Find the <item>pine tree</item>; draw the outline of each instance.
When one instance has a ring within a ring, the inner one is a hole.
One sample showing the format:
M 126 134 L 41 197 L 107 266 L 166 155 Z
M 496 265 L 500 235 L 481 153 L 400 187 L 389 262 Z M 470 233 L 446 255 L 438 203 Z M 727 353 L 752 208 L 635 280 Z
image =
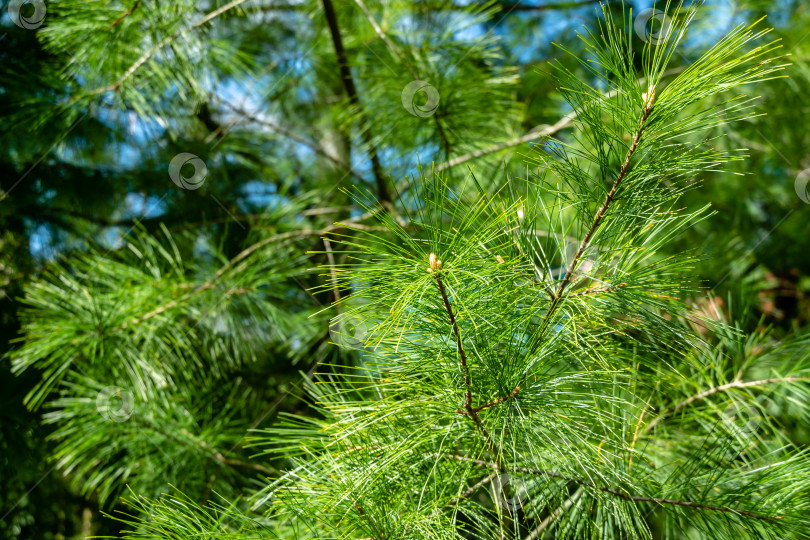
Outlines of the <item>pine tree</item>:
M 294 416 L 255 440 L 270 452 L 293 457 L 290 470 L 258 496 L 255 505 L 277 520 L 294 524 L 289 537 L 336 538 L 537 538 L 550 533 L 559 538 L 632 538 L 657 537 L 756 538 L 809 536 L 807 454 L 791 448 L 768 421 L 764 403 L 744 390 L 775 385 L 799 385 L 808 380 L 806 342 L 791 345 L 763 379 L 748 378 L 768 364 L 763 359 L 723 366 L 722 349 L 739 338 L 729 326 L 700 320 L 684 301 L 692 263 L 699 254 L 658 255 L 671 239 L 706 216 L 706 208 L 690 212 L 678 208 L 679 197 L 702 171 L 719 168 L 740 155 L 707 147 L 695 135 L 749 115 L 750 100 L 742 95 L 710 102 L 717 94 L 775 76 L 780 68 L 762 31 L 744 25 L 734 30 L 670 82 L 662 82 L 669 62 L 695 11 L 686 7 L 663 38 L 642 51 L 643 81 L 631 70 L 633 54 L 627 31 L 607 12 L 599 32 L 583 35 L 589 55 L 581 60 L 604 86 L 591 85 L 559 66 L 559 86 L 578 115 L 579 133 L 574 141 L 552 141 L 536 153 L 540 175 L 507 183 L 493 195 L 480 188 L 472 171 L 465 186 L 453 186 L 435 172 L 420 179 L 421 194 L 401 207 L 402 217 L 380 213 L 390 236 L 362 231 L 333 237 L 344 244 L 350 264 L 337 272 L 346 316 L 363 321 L 363 362 L 347 374 L 325 374 L 309 388 L 320 418 Z M 379 209 L 368 193 L 355 194 L 368 212 Z M 701 327 L 727 339 L 715 343 L 704 338 Z
M 806 337 L 777 343 L 766 334 L 743 335 L 732 320 L 716 320 L 688 302 L 706 294 L 693 270 L 702 255 L 696 250 L 670 254 L 685 231 L 712 220 L 709 209 L 684 210 L 681 196 L 707 172 L 729 170 L 746 155 L 708 142 L 731 123 L 754 117 L 754 100 L 741 92 L 781 74 L 777 47 L 757 25 L 740 25 L 685 69 L 671 67 L 698 7 L 666 6 L 674 24 L 640 51 L 632 39 L 632 13 L 605 9 L 597 31 L 582 36 L 583 52 L 568 51 L 579 67 L 561 60 L 550 68 L 560 92 L 572 109 L 573 136 L 547 140 L 529 157 L 524 175 L 516 176 L 485 163 L 463 174 L 457 165 L 490 144 L 489 131 L 509 142 L 516 110 L 508 95 L 513 78 L 498 63 L 487 36 L 475 47 L 441 50 L 442 58 L 460 62 L 473 50 L 480 65 L 445 74 L 428 53 L 389 35 L 361 0 L 351 14 L 379 39 L 374 55 L 390 55 L 403 65 L 402 80 L 390 78 L 376 62 L 356 63 L 333 81 L 346 93 L 345 112 L 336 119 L 318 166 L 355 177 L 356 188 L 341 190 L 341 203 L 360 210 L 329 226 L 323 221 L 318 192 L 290 192 L 234 243 L 211 244 L 216 235 L 141 230 L 113 253 L 101 246 L 50 269 L 27 289 L 21 347 L 10 355 L 16 372 L 38 368 L 43 377 L 27 398 L 29 408 L 45 407 L 54 432 L 56 463 L 82 492 L 108 503 L 123 493 L 133 512 L 119 516 L 130 538 L 668 538 L 809 538 L 810 478 L 806 453 L 794 447 L 772 408 L 799 408 L 810 394 L 810 356 Z M 69 116 L 100 97 L 143 114 L 175 115 L 174 91 L 204 104 L 204 73 L 256 69 L 232 48 L 203 48 L 193 32 L 242 3 L 230 1 L 188 26 L 180 8 L 154 22 L 170 37 L 114 66 L 115 80 L 86 84 L 60 110 Z M 403 153 L 432 145 L 439 166 L 424 166 L 413 182 L 391 186 L 381 168 L 375 137 L 414 115 L 388 103 L 408 79 L 441 80 L 443 113 L 424 123 L 405 123 Z M 136 3 L 123 15 L 98 3 L 70 4 L 79 13 L 45 33 L 54 50 L 79 48 L 67 75 L 80 80 L 103 43 L 76 43 L 71 24 L 97 24 L 123 34 L 154 5 Z M 264 388 L 266 348 L 284 350 L 285 361 L 320 366 L 300 378 L 307 395 L 299 413 L 284 414 L 272 427 L 255 431 L 254 413 L 290 397 Z M 347 50 L 334 26 L 346 13 L 326 0 L 321 13 L 338 66 L 348 66 Z M 357 133 L 367 166 L 340 152 L 340 131 Z M 334 299 L 334 307 L 312 305 L 302 282 L 321 300 Z M 157 59 L 171 51 L 173 71 Z M 323 264 L 320 278 L 310 269 L 312 260 Z M 463 122 L 453 108 L 474 111 Z M 372 82 L 358 92 L 354 78 Z M 323 234 L 322 250 L 310 240 Z M 241 152 L 238 137 L 229 151 Z

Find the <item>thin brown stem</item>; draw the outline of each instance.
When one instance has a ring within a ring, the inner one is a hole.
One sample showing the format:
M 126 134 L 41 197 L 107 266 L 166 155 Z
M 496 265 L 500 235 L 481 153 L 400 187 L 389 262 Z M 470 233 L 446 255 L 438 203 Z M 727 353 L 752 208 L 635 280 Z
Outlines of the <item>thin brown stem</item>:
M 499 397 L 491 401 L 473 409 L 476 413 L 506 401 L 514 398 L 519 394 L 521 389 L 518 385 L 511 393 L 506 396 Z
M 560 306 L 563 299 L 565 290 L 570 283 L 581 259 L 595 234 L 599 229 L 608 210 L 614 201 L 620 187 L 630 171 L 631 160 L 637 149 L 643 135 L 648 117 L 652 111 L 655 97 L 654 87 L 651 85 L 645 98 L 645 102 L 639 122 L 637 131 L 633 138 L 623 163 L 615 180 L 601 205 L 597 211 L 591 224 L 576 253 L 567 267 L 565 275 L 555 293 L 538 330 L 536 340 L 530 351 L 534 352 L 539 345 L 552 317 Z M 524 375 L 518 383 L 518 387 L 524 381 L 527 375 Z
M 128 9 L 121 15 L 112 22 L 109 29 L 111 29 L 118 25 L 138 7 L 140 3 L 140 0 L 135 0 L 132 6 Z
M 590 295 L 593 294 L 605 293 L 614 292 L 627 284 L 623 282 L 623 283 L 618 284 L 610 287 L 592 288 L 572 293 L 570 297 Z
M 501 463 L 501 456 L 490 435 L 486 429 L 478 413 L 472 405 L 472 383 L 470 371 L 459 327 L 443 281 L 441 277 L 441 261 L 436 259 L 434 254 L 430 255 L 430 268 L 435 282 L 439 291 L 455 337 L 461 365 L 465 381 L 465 401 L 463 409 L 457 409 L 470 418 L 483 435 L 487 445 L 497 462 Z
M 357 109 L 361 122 L 361 135 L 370 155 L 373 173 L 377 184 L 378 198 L 383 203 L 391 201 L 380 161 L 368 127 L 369 123 L 361 105 L 341 36 L 336 13 L 331 0 L 322 0 L 325 15 L 330 31 L 344 88 L 350 103 Z
M 651 421 L 642 431 L 644 435 L 665 418 L 681 410 L 694 402 L 704 399 L 718 393 L 733 389 L 741 389 L 751 387 L 764 386 L 772 384 L 782 384 L 805 381 L 810 381 L 810 376 L 796 376 L 792 377 L 781 377 L 749 381 L 744 381 L 736 380 L 729 383 L 710 388 L 692 396 L 665 410 Z
M 573 494 L 559 507 L 552 512 L 540 523 L 538 527 L 534 529 L 531 533 L 524 538 L 524 540 L 536 540 L 545 530 L 549 528 L 560 515 L 571 507 L 581 495 L 583 491 L 583 487 L 581 487 Z
M 486 477 L 469 488 L 463 492 L 456 498 L 450 501 L 445 507 L 453 507 L 460 501 L 470 496 L 482 487 L 492 482 L 496 478 L 501 474 L 496 472 Z
M 466 387 L 464 409 L 470 414 L 474 414 L 475 410 L 472 407 L 472 384 L 470 370 L 467 361 L 467 357 L 464 349 L 460 331 L 456 318 L 449 300 L 445 286 L 438 272 L 436 272 L 433 277 L 438 288 L 455 337 L 461 366 L 464 373 L 465 387 Z
M 767 521 L 783 519 L 785 516 L 769 516 L 764 514 L 715 505 L 658 497 L 635 496 L 611 487 L 597 485 L 589 481 L 535 468 L 519 467 L 506 467 L 505 469 L 514 472 L 519 472 L 527 474 L 542 475 L 547 477 L 560 479 L 586 487 L 604 492 L 629 501 L 691 508 L 699 510 L 706 510 L 730 513 Z M 463 456 L 449 456 L 456 460 L 466 461 L 489 468 L 504 470 L 504 466 L 480 460 L 468 458 Z
M 400 50 L 388 37 L 373 17 L 363 1 L 364 0 L 355 0 L 355 2 L 360 8 L 377 35 L 381 38 L 393 55 L 407 68 L 414 80 L 422 80 L 415 67 L 411 64 Z M 451 150 L 449 141 L 437 115 L 433 114 L 432 117 L 435 124 L 437 132 L 442 143 L 442 147 L 445 152 L 446 159 L 449 159 Z

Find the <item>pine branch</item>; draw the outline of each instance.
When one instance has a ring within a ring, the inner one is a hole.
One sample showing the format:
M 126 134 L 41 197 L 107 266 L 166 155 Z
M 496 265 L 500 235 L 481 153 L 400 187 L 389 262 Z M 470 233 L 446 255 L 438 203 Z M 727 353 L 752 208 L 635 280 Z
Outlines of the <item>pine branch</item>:
M 222 102 L 233 111 L 250 121 L 269 128 L 297 142 L 305 145 L 319 155 L 327 159 L 359 180 L 365 182 L 366 180 L 349 165 L 337 157 L 332 155 L 324 150 L 321 146 L 269 120 L 261 119 L 230 103 Z
M 593 235 L 597 232 L 623 181 L 629 173 L 631 160 L 637 149 L 643 135 L 647 119 L 652 111 L 655 98 L 655 87 L 651 84 L 645 97 L 645 103 L 638 124 L 638 128 L 635 134 L 615 180 L 603 203 L 597 211 L 590 226 L 577 251 L 568 266 L 564 277 L 556 291 L 552 295 L 551 302 L 539 327 L 537 336 L 543 336 L 548 324 L 560 305 L 566 288 L 570 283 L 573 275 L 585 251 L 589 246 Z M 520 390 L 520 386 L 528 375 L 524 374 L 509 396 L 498 398 L 498 403 L 516 395 Z M 535 351 L 542 341 L 538 338 L 531 350 Z M 619 287 L 614 285 L 613 289 Z
M 728 507 L 667 498 L 640 496 L 632 495 L 614 488 L 604 486 L 600 486 L 589 481 L 535 468 L 515 466 L 508 466 L 502 467 L 497 464 L 461 456 L 456 456 L 452 458 L 470 462 L 484 467 L 513 472 L 517 472 L 559 479 L 616 496 L 629 501 L 673 506 L 735 514 L 765 521 L 782 520 L 784 516 L 772 516 Z
M 472 384 L 470 370 L 459 327 L 443 282 L 441 275 L 442 262 L 436 258 L 435 254 L 431 253 L 429 261 L 429 269 L 440 293 L 444 307 L 447 313 L 456 341 L 461 366 L 464 374 L 465 386 L 466 387 L 464 409 L 459 409 L 460 413 L 468 416 L 481 431 L 497 462 L 501 464 L 501 457 L 482 421 L 477 410 L 472 407 Z
M 629 172 L 631 160 L 641 140 L 646 124 L 645 124 L 652 110 L 655 96 L 654 86 L 650 86 L 648 91 L 647 100 L 640 119 L 638 130 L 634 137 L 616 179 L 601 206 L 598 210 L 588 231 L 582 241 L 576 253 L 568 266 L 564 277 L 555 295 L 555 299 L 549 309 L 546 319 L 552 314 L 557 304 L 561 299 L 565 289 L 571 281 L 573 275 L 585 251 L 589 247 L 591 239 L 599 228 L 606 213 L 613 202 L 617 191 Z
M 524 540 L 536 540 L 562 513 L 566 511 L 579 499 L 583 492 L 583 488 L 579 488 L 570 497 L 566 499 L 561 506 L 556 509 L 539 524 L 537 528 L 524 538 Z
M 361 105 L 350 67 L 349 61 L 344 48 L 335 10 L 331 0 L 322 0 L 325 15 L 330 31 L 344 88 L 351 104 L 357 109 L 361 120 L 361 134 L 366 145 L 371 159 L 372 169 L 377 185 L 377 194 L 381 203 L 390 205 L 391 200 L 380 161 L 368 127 L 368 119 Z
M 794 382 L 810 381 L 810 376 L 794 376 L 790 377 L 780 377 L 760 380 L 746 381 L 737 380 L 711 388 L 697 394 L 693 395 L 670 408 L 664 411 L 643 428 L 642 433 L 645 434 L 667 417 L 683 409 L 694 402 L 704 399 L 718 393 L 721 393 L 733 389 L 739 389 L 776 384 L 786 384 Z
M 232 0 L 232 1 L 212 11 L 195 23 L 161 40 L 148 51 L 139 58 L 113 83 L 107 86 L 94 89 L 84 93 L 77 94 L 68 101 L 72 102 L 82 97 L 96 95 L 111 91 L 116 91 L 146 63 L 161 50 L 173 42 L 199 27 L 203 26 L 224 13 L 246 2 L 248 0 Z
M 414 80 L 421 80 L 420 75 L 413 65 L 409 62 L 405 56 L 394 44 L 388 37 L 373 17 L 363 1 L 364 0 L 355 0 L 355 2 L 360 8 L 377 35 L 381 38 L 389 49 L 407 68 Z M 440 122 L 438 115 L 434 114 L 432 117 L 434 122 L 447 158 L 448 160 L 451 152 L 449 141 Z
M 552 125 L 538 126 L 532 129 L 523 136 L 468 153 L 446 161 L 436 168 L 440 171 L 445 171 L 449 169 L 481 157 L 534 141 L 541 138 L 551 136 L 568 127 L 579 115 L 579 111 L 575 109 L 562 117 Z M 662 79 L 685 71 L 686 67 L 679 67 L 664 71 L 661 75 Z M 605 99 L 609 99 L 618 95 L 620 89 L 614 89 L 601 95 Z M 400 193 L 408 188 L 410 184 L 403 183 L 397 188 Z M 645 84 L 647 79 L 643 77 L 639 79 L 639 84 Z
M 225 264 L 210 278 L 191 291 L 174 300 L 168 302 L 158 307 L 130 322 L 122 325 L 117 329 L 122 330 L 132 325 L 136 325 L 158 316 L 187 301 L 197 295 L 215 287 L 221 278 L 230 271 L 237 272 L 244 267 L 246 259 L 255 252 L 269 245 L 285 240 L 295 239 L 310 236 L 318 236 L 346 227 L 339 222 L 322 229 L 301 229 L 269 236 L 249 246 L 232 258 Z M 355 222 L 369 218 L 371 213 L 365 213 L 344 221 L 348 223 L 353 223 L 352 228 L 363 228 L 363 226 Z M 237 266 L 238 262 L 243 265 Z
M 638 125 L 638 129 L 632 140 L 624 161 L 614 182 L 604 201 L 597 211 L 589 228 L 576 253 L 567 267 L 565 275 L 555 293 L 537 333 L 538 336 L 543 336 L 549 322 L 561 304 L 565 290 L 569 284 L 583 254 L 588 247 L 593 236 L 598 230 L 606 213 L 613 202 L 617 191 L 629 172 L 631 160 L 641 140 L 644 130 L 646 121 L 652 111 L 655 94 L 654 86 L 650 86 Z M 532 348 L 533 352 L 541 343 L 539 337 Z
M 135 11 L 140 4 L 140 0 L 135 0 L 131 7 L 124 12 L 123 14 L 113 21 L 109 28 L 111 29 L 119 24 L 127 17 Z

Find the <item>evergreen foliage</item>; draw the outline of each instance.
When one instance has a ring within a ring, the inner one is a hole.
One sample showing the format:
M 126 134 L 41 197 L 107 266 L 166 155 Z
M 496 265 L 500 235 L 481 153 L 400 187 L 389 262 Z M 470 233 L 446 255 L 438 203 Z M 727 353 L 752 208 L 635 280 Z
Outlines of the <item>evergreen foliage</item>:
M 677 210 L 678 195 L 695 175 L 735 159 L 736 155 L 706 148 L 683 137 L 744 116 L 747 100 L 740 97 L 707 106 L 705 100 L 731 88 L 772 77 L 781 67 L 770 58 L 773 48 L 754 27 L 739 27 L 661 89 L 662 76 L 695 11 L 685 8 L 665 39 L 643 51 L 644 81 L 640 83 L 629 67 L 633 52 L 626 33 L 608 14 L 599 32 L 586 35 L 588 68 L 608 86 L 611 98 L 562 67 L 560 86 L 577 113 L 578 135 L 574 142 L 552 141 L 537 153 L 544 173 L 518 190 L 506 186 L 492 196 L 478 189 L 452 188 L 439 174 L 421 181 L 421 197 L 402 207 L 402 220 L 383 213 L 390 236 L 363 232 L 334 239 L 345 243 L 348 266 L 337 272 L 347 311 L 367 325 L 362 363 L 345 375 L 324 375 L 310 390 L 321 419 L 294 417 L 255 440 L 283 456 L 299 453 L 287 475 L 264 491 L 255 504 L 302 527 L 293 537 L 332 538 L 536 538 L 550 527 L 559 538 L 650 537 L 653 522 L 663 537 L 774 538 L 807 534 L 807 455 L 792 448 L 766 420 L 752 427 L 750 413 L 761 416 L 756 404 L 730 390 L 808 380 L 806 342 L 793 345 L 803 354 L 767 373 L 773 380 L 749 380 L 746 365 L 726 366 L 736 372 L 727 384 L 690 396 L 682 391 L 700 380 L 718 381 L 704 371 L 713 348 L 686 319 L 691 311 L 681 300 L 692 257 L 658 255 L 670 239 L 705 214 Z M 371 211 L 374 205 L 361 193 L 359 203 Z M 734 334 L 722 324 L 712 332 Z M 578 241 L 569 249 L 568 234 Z
M 480 538 L 810 538 L 810 459 L 800 439 L 810 425 L 810 337 L 769 328 L 752 314 L 750 280 L 732 288 L 725 313 L 699 273 L 708 266 L 701 246 L 685 246 L 723 218 L 706 205 L 713 180 L 739 175 L 750 161 L 738 138 L 763 112 L 756 93 L 783 78 L 787 60 L 763 22 L 741 24 L 697 54 L 686 33 L 704 7 L 675 1 L 659 6 L 673 22 L 645 44 L 633 32 L 634 13 L 620 2 L 608 2 L 578 41 L 562 44 L 544 75 L 561 107 L 538 113 L 494 33 L 475 36 L 471 29 L 505 16 L 523 4 L 375 3 L 161 2 L 138 0 L 120 3 L 49 1 L 49 22 L 37 35 L 52 65 L 39 67 L 50 92 L 30 91 L 24 78 L 5 72 L 0 82 L 15 102 L 7 121 L 40 134 L 69 127 L 82 141 L 72 164 L 99 163 L 97 178 L 126 180 L 86 196 L 103 200 L 106 191 L 143 194 L 142 215 L 112 210 L 98 242 L 79 241 L 95 218 L 84 210 L 81 183 L 52 215 L 67 216 L 61 238 L 77 251 L 36 269 L 15 315 L 21 331 L 7 357 L 12 373 L 26 381 L 23 404 L 43 419 L 53 466 L 77 494 L 107 510 L 124 538 L 344 538 L 367 539 Z M 214 182 L 164 194 L 166 154 L 200 153 Z M 129 114 L 136 118 L 135 137 L 162 141 L 138 149 L 138 167 L 119 164 L 117 132 Z M 403 91 L 411 81 L 430 81 L 440 98 L 424 103 Z M 51 200 L 21 183 L 19 196 L 4 182 L 0 200 Z M 521 167 L 501 160 L 511 148 L 539 139 Z M 527 119 L 555 115 L 553 125 L 526 125 Z M 16 155 L 35 155 L 25 141 L 14 141 Z M 146 217 L 147 199 L 166 213 Z M 256 197 L 256 177 L 273 187 Z M 425 161 L 406 182 L 417 156 Z

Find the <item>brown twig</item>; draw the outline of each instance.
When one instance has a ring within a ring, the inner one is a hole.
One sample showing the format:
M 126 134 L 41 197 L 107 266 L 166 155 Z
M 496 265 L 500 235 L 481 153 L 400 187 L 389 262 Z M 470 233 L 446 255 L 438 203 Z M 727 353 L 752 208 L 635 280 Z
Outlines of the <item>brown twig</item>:
M 140 0 L 135 0 L 132 6 L 121 15 L 113 21 L 109 28 L 111 29 L 118 25 L 138 7 L 140 3 Z
M 466 387 L 464 408 L 470 413 L 475 412 L 472 406 L 471 379 L 470 370 L 467 361 L 459 328 L 442 279 L 438 274 L 434 274 L 434 280 L 441 294 L 443 303 L 449 319 L 456 341 L 461 366 L 464 372 L 464 378 Z
M 455 506 L 458 502 L 472 495 L 475 491 L 491 482 L 501 474 L 496 472 L 486 477 L 469 488 L 463 492 L 457 497 L 450 501 L 445 507 L 451 507 Z
M 471 419 L 484 436 L 487 444 L 497 462 L 501 462 L 500 453 L 495 446 L 478 413 L 472 406 L 472 383 L 470 370 L 459 327 L 443 281 L 441 277 L 441 270 L 442 262 L 436 258 L 435 254 L 431 253 L 429 260 L 429 269 L 440 293 L 444 307 L 449 319 L 456 341 L 460 364 L 464 373 L 465 385 L 465 399 L 464 408 L 458 410 Z
M 783 519 L 785 516 L 769 516 L 764 514 L 727 507 L 659 497 L 635 496 L 611 487 L 597 485 L 589 481 L 535 468 L 511 466 L 507 467 L 477 459 L 467 458 L 463 456 L 448 456 L 454 459 L 470 462 L 484 467 L 528 474 L 539 475 L 560 479 L 586 487 L 604 492 L 629 501 L 691 508 L 699 510 L 706 510 L 730 513 L 767 521 Z
M 570 297 L 601 293 L 614 292 L 627 284 L 623 282 L 614 286 L 598 288 L 592 288 L 581 291 L 575 292 L 569 295 Z
M 322 0 L 325 15 L 330 31 L 344 88 L 351 104 L 357 109 L 361 122 L 361 134 L 366 145 L 371 159 L 372 169 L 377 184 L 378 198 L 382 203 L 390 203 L 391 201 L 380 161 L 368 127 L 369 123 L 366 115 L 362 108 L 354 81 L 352 76 L 348 59 L 342 40 L 335 10 L 331 0 Z
M 171 43 L 189 32 L 206 24 L 223 13 L 238 6 L 248 0 L 234 0 L 212 11 L 193 24 L 161 40 L 139 58 L 112 84 L 102 87 L 96 88 L 84 94 L 78 94 L 69 100 L 71 102 L 83 96 L 89 96 L 101 94 L 110 91 L 117 91 L 125 81 L 129 79 L 134 73 L 155 55 L 159 51 Z
M 491 401 L 473 409 L 476 413 L 496 405 L 504 402 L 515 397 L 519 394 L 521 389 L 518 385 L 511 393 L 506 396 L 499 397 Z
M 644 427 L 641 433 L 645 434 L 666 417 L 679 411 L 696 401 L 704 399 L 712 395 L 732 389 L 738 389 L 775 384 L 782 384 L 794 382 L 810 381 L 810 376 L 797 376 L 793 377 L 781 377 L 749 381 L 742 381 L 738 380 L 722 385 L 711 388 L 694 395 L 663 411 Z
M 381 38 L 393 55 L 399 59 L 401 63 L 405 65 L 414 80 L 421 80 L 419 73 L 400 50 L 388 37 L 373 17 L 363 1 L 364 0 L 354 0 L 359 7 L 377 35 Z M 451 149 L 450 144 L 443 127 L 440 122 L 438 116 L 434 114 L 432 116 L 447 159 L 449 159 Z

